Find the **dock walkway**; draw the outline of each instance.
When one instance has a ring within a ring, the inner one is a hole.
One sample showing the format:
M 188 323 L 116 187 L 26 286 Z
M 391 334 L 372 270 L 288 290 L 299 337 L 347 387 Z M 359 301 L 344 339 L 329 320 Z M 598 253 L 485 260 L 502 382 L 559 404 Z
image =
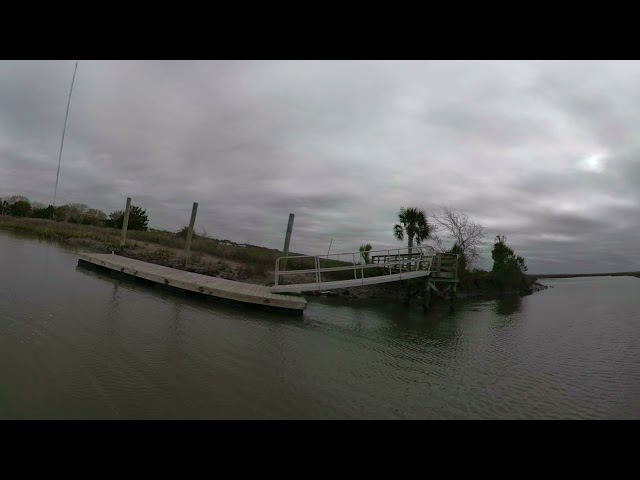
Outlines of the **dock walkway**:
M 300 255 L 280 257 L 276 260 L 274 285 L 270 289 L 273 293 L 314 291 L 365 286 L 421 278 L 426 278 L 428 285 L 436 291 L 435 282 L 454 283 L 453 290 L 458 280 L 458 254 L 438 253 L 431 247 L 415 246 L 410 248 L 389 249 L 385 250 L 342 253 L 330 255 L 306 256 Z M 283 276 L 295 275 L 296 279 L 283 284 Z M 350 277 L 353 271 L 353 278 L 343 278 Z
M 166 267 L 112 254 L 101 254 L 79 253 L 79 263 L 84 262 L 161 284 L 214 297 L 241 302 L 302 312 L 306 308 L 307 301 L 302 297 L 272 293 L 270 287 L 228 280 Z

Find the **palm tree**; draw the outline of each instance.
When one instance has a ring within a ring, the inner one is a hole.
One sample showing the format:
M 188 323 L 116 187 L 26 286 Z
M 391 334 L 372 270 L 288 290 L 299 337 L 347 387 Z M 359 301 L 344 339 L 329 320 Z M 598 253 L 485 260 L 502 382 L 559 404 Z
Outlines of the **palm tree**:
M 395 225 L 393 231 L 394 236 L 400 241 L 403 241 L 406 235 L 408 243 L 409 253 L 412 253 L 412 249 L 415 241 L 418 246 L 431 235 L 431 227 L 427 222 L 425 211 L 414 207 L 405 208 L 401 207 L 398 216 L 400 223 Z

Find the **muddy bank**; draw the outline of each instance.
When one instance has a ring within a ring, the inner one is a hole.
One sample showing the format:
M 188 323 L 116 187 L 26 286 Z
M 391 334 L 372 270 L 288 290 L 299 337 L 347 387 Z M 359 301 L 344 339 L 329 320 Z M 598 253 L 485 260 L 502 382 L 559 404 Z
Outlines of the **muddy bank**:
M 304 292 L 304 296 L 311 298 L 321 296 L 360 299 L 379 299 L 399 302 L 414 301 L 422 301 L 425 288 L 423 280 L 411 280 L 406 282 L 398 282 L 360 287 L 356 287 L 315 292 Z M 458 300 L 473 299 L 491 299 L 506 296 L 526 296 L 550 287 L 534 282 L 524 287 L 501 289 L 494 285 L 472 288 L 466 284 L 466 288 L 459 288 L 455 295 Z M 445 291 L 439 294 L 432 290 L 431 302 L 450 301 L 450 291 Z

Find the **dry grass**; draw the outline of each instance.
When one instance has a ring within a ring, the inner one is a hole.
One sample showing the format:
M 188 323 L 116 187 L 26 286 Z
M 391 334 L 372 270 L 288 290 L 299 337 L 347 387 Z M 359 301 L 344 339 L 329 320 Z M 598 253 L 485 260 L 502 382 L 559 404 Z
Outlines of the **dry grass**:
M 94 240 L 103 243 L 110 248 L 117 249 L 121 231 L 113 228 L 101 227 L 40 219 L 22 218 L 0 215 L 0 227 L 22 232 L 35 234 L 39 236 L 52 239 L 67 240 L 75 238 Z M 283 253 L 273 250 L 256 247 L 248 247 L 244 248 L 226 245 L 215 239 L 197 237 L 192 240 L 191 249 L 197 262 L 199 252 L 205 254 L 246 264 L 250 264 L 255 271 L 263 272 L 274 267 L 275 261 Z M 170 249 L 184 249 L 185 240 L 174 233 L 158 231 L 128 231 L 127 239 L 158 245 L 165 248 L 159 249 L 161 255 L 170 256 Z M 294 261 L 289 264 L 293 269 L 296 262 Z M 135 247 L 135 244 L 127 244 L 128 248 Z
M 223 272 L 230 271 L 231 266 L 218 259 L 234 262 L 239 265 L 235 267 L 240 278 L 269 277 L 274 268 L 276 260 L 283 252 L 257 247 L 240 247 L 226 244 L 218 240 L 199 236 L 193 239 L 191 245 L 191 265 L 195 268 Z M 56 240 L 62 240 L 78 244 L 78 239 L 98 242 L 107 250 L 119 251 L 120 230 L 111 228 L 61 222 L 50 220 L 4 216 L 0 215 L 0 227 Z M 128 231 L 127 236 L 127 245 L 128 255 L 140 256 L 147 250 L 149 254 L 147 261 L 158 262 L 169 265 L 177 264 L 180 252 L 184 247 L 185 240 L 175 233 L 159 231 Z M 314 264 L 313 257 L 288 260 L 286 270 L 297 270 L 313 268 Z M 323 281 L 354 278 L 353 270 L 323 273 Z M 335 260 L 321 260 L 321 267 L 331 267 L 348 266 L 352 264 Z M 384 273 L 381 268 L 364 269 L 365 277 L 376 276 Z M 360 278 L 361 272 L 358 268 L 355 275 Z M 136 244 L 142 241 L 146 244 Z M 219 262 L 214 266 L 212 262 Z
M 13 217 L 0 215 L 0 228 L 4 228 L 26 233 L 31 233 L 46 238 L 67 240 L 73 238 L 89 239 L 101 242 L 107 245 L 116 247 L 120 236 L 118 230 L 79 224 L 73 224 L 65 222 L 56 222 L 52 220 Z

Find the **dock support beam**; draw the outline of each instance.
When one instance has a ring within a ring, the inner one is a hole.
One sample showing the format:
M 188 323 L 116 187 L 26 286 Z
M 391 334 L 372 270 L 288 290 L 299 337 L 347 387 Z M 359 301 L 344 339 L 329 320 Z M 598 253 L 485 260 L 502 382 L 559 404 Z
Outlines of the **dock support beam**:
M 412 295 L 411 294 L 411 289 L 410 280 L 405 280 L 406 288 L 406 294 L 405 305 L 410 305 Z
M 127 197 L 125 213 L 124 214 L 123 224 L 122 229 L 122 234 L 120 242 L 120 248 L 124 248 L 126 241 L 126 237 L 128 225 L 129 217 L 130 213 L 131 199 L 130 197 Z
M 425 277 L 425 289 L 423 301 L 423 311 L 426 312 L 428 311 L 430 307 L 431 293 L 431 288 L 429 284 L 428 277 Z
M 457 284 L 456 283 L 452 283 L 451 287 L 450 298 L 450 311 L 453 312 L 455 311 L 456 297 Z

